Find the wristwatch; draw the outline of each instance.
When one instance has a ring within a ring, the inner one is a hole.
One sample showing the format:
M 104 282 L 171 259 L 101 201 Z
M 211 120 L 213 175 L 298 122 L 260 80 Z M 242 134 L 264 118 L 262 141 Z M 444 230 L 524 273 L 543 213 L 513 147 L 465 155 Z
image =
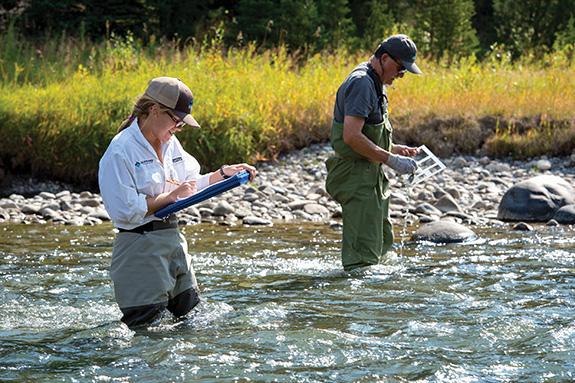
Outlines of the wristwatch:
M 230 176 L 225 174 L 223 170 L 224 167 L 228 165 L 222 165 L 219 169 L 219 173 L 223 179 L 227 179 L 231 177 Z

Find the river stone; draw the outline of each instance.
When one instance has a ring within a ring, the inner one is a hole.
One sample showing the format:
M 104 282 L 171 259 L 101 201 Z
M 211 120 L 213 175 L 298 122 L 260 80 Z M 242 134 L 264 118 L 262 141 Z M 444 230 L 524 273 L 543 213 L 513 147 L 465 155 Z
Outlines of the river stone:
M 70 191 L 66 190 L 60 192 L 54 195 L 56 199 L 61 199 L 67 197 L 71 197 L 71 195 Z
M 575 189 L 560 177 L 549 175 L 541 175 L 518 183 L 507 190 L 500 202 L 498 210 L 498 219 L 505 221 L 527 221 L 544 222 L 552 218 L 557 210 L 562 206 L 575 203 Z
M 73 206 L 72 205 L 69 201 L 65 200 L 61 200 L 59 206 L 60 204 L 60 210 L 64 211 L 68 211 L 73 210 Z
M 213 211 L 213 215 L 218 216 L 226 216 L 234 212 L 234 208 L 231 205 L 231 204 L 226 201 L 220 201 L 216 206 Z
M 48 200 L 52 200 L 56 198 L 56 195 L 52 193 L 48 192 L 42 192 L 37 195 L 43 199 Z
M 440 216 L 442 215 L 442 211 L 428 203 L 423 203 L 418 205 L 415 209 L 415 213 L 419 214 L 428 215 L 433 215 Z
M 442 220 L 434 222 L 428 223 L 422 226 L 413 234 L 412 239 L 417 241 L 421 240 L 424 241 L 428 241 L 436 243 L 454 243 L 461 242 L 476 236 L 474 232 L 466 227 L 455 222 Z
M 446 194 L 441 197 L 434 203 L 434 207 L 435 207 L 444 213 L 452 211 L 461 211 L 461 208 L 451 195 L 447 194 Z
M 99 207 L 101 204 L 98 198 L 89 198 L 87 199 L 82 199 L 78 202 L 83 206 L 94 207 Z
M 569 204 L 571 205 L 566 205 L 557 210 L 557 211 L 554 215 L 553 219 L 559 223 L 564 224 L 575 224 L 575 205 L 573 204 Z
M 272 226 L 272 222 L 269 220 L 262 218 L 254 216 L 248 216 L 243 218 L 243 224 L 248 225 L 263 225 Z
M 92 212 L 88 214 L 88 218 L 92 218 L 97 219 L 103 221 L 109 221 L 111 220 L 109 215 L 105 209 L 101 207 L 96 207 Z
M 62 220 L 62 218 L 59 213 L 47 207 L 43 208 L 38 212 L 46 219 L 52 220 L 54 221 L 58 220 Z
M 18 206 L 15 202 L 8 200 L 2 200 L 4 201 L 0 202 L 0 208 L 5 209 L 17 209 L 18 207 Z
M 438 221 L 441 219 L 438 216 L 434 215 L 430 216 L 426 215 L 423 215 L 419 216 L 419 222 L 422 223 L 428 223 Z
M 306 204 L 304 207 L 304 211 L 309 214 L 318 214 L 322 216 L 326 216 L 326 217 L 330 215 L 330 211 L 325 207 L 319 204 Z
M 32 204 L 26 204 L 22 206 L 23 207 L 19 210 L 23 213 L 28 215 L 33 214 L 39 214 L 40 206 Z
M 530 225 L 524 222 L 519 222 L 513 226 L 512 230 L 523 231 L 533 231 L 533 227 Z
M 248 202 L 252 202 L 258 199 L 259 199 L 259 197 L 257 193 L 247 193 L 245 194 L 244 195 L 243 200 Z
M 287 205 L 289 209 L 293 211 L 295 210 L 299 210 L 303 209 L 305 205 L 309 204 L 314 203 L 314 201 L 306 200 L 300 200 L 302 199 L 291 202 Z
M 539 170 L 543 171 L 550 170 L 552 166 L 551 162 L 550 161 L 545 159 L 541 159 L 536 162 L 535 165 Z

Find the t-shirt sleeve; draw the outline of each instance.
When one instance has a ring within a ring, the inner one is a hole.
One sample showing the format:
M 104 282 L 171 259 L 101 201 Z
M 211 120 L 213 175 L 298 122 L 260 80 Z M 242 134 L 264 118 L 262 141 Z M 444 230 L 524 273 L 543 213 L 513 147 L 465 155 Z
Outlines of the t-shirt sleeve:
M 366 118 L 369 116 L 377 102 L 377 97 L 374 92 L 373 85 L 368 77 L 360 77 L 351 80 L 345 91 L 344 111 L 344 115 Z

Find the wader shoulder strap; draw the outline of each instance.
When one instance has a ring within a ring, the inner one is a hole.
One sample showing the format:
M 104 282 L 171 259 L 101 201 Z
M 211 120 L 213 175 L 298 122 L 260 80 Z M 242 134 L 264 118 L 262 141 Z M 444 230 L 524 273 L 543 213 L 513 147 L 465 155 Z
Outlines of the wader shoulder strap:
M 378 103 L 380 107 L 381 111 L 381 115 L 384 116 L 384 107 L 383 109 L 384 102 L 384 98 L 386 103 L 388 102 L 387 97 L 384 93 L 383 95 L 382 87 L 380 85 L 379 87 L 380 81 L 377 75 L 377 74 L 371 64 L 368 64 L 367 74 L 372 80 L 374 84 L 375 91 L 378 98 Z

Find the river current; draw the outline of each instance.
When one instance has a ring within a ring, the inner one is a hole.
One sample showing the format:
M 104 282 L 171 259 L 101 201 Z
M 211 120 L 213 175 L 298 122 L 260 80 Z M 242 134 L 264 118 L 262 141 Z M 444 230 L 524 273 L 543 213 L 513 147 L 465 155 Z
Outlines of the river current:
M 396 253 L 371 270 L 353 274 L 341 273 L 339 254 L 340 233 L 324 225 L 288 224 L 271 227 L 227 227 L 208 225 L 187 226 L 183 230 L 188 240 L 203 300 L 189 319 L 177 323 L 167 317 L 159 325 L 135 333 L 120 323 L 108 272 L 114 235 L 110 224 L 93 227 L 0 224 L 0 382 L 413 382 L 575 382 L 575 239 L 573 228 L 537 226 L 534 232 L 511 231 L 508 226 L 475 228 L 479 238 L 467 243 L 444 245 L 406 241 L 400 255 L 396 238 Z

